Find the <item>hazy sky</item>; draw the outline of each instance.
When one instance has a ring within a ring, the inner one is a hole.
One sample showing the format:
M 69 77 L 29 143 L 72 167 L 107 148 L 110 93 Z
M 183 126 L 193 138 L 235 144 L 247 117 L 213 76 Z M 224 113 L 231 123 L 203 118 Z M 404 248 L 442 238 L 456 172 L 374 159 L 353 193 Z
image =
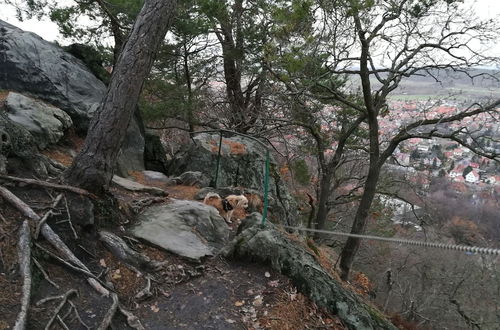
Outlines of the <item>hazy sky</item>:
M 0 19 L 19 27 L 25 30 L 35 32 L 43 38 L 50 41 L 58 40 L 64 44 L 64 42 L 59 33 L 56 25 L 48 20 L 41 20 L 33 19 L 22 22 L 16 19 L 15 10 L 10 6 L 0 4 Z M 466 3 L 470 3 L 475 2 L 475 10 L 478 15 L 483 18 L 489 18 L 500 17 L 500 0 L 466 0 Z M 71 3 L 71 0 L 61 0 L 60 3 L 65 3 L 63 2 Z M 500 41 L 498 48 L 500 53 Z

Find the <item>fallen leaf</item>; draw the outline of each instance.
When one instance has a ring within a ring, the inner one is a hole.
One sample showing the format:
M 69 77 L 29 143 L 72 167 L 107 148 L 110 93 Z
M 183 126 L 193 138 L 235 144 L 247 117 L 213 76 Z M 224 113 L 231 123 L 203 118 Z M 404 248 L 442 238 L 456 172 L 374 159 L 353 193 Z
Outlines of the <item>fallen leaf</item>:
M 243 306 L 245 303 L 245 301 L 236 301 L 234 305 L 238 307 Z
M 275 281 L 270 281 L 266 284 L 268 284 L 268 286 L 273 287 L 275 288 L 279 286 L 279 280 L 273 280 Z
M 152 304 L 151 309 L 154 313 L 158 313 L 160 309 L 159 308 L 157 305 L 153 305 Z
M 105 259 L 100 259 L 99 262 L 102 267 L 107 267 L 107 265 L 105 261 Z
M 257 296 L 252 303 L 252 305 L 257 307 L 262 305 L 263 303 L 263 298 L 259 296 Z
M 270 278 L 271 276 L 272 275 L 268 272 L 264 272 L 266 273 L 264 274 L 266 278 Z
M 120 279 L 122 277 L 120 273 L 120 269 L 118 269 L 113 273 L 112 278 L 115 279 Z
M 236 322 L 237 321 L 235 321 L 231 319 L 226 319 L 226 322 L 232 324 Z

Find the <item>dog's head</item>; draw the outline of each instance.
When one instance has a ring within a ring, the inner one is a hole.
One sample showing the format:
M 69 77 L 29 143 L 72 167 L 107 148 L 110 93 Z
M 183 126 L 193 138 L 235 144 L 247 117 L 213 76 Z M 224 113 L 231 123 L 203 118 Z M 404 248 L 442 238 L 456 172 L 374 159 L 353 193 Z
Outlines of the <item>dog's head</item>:
M 230 203 L 233 208 L 244 208 L 244 209 L 248 208 L 248 200 L 245 196 L 241 195 L 230 195 L 226 197 L 226 200 Z

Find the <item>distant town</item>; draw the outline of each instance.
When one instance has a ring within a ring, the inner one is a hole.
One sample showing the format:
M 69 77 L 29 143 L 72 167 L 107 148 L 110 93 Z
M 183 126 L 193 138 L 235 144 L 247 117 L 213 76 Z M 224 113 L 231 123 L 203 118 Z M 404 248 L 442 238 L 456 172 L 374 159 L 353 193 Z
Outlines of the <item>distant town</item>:
M 497 166 L 493 160 L 476 154 L 466 147 L 450 140 L 437 138 L 431 139 L 422 139 L 416 138 L 403 142 L 395 152 L 393 165 L 404 167 L 410 173 L 414 173 L 408 178 L 421 185 L 424 189 L 428 187 L 430 178 L 435 177 L 444 177 L 457 184 L 470 184 L 481 187 L 496 186 L 500 185 L 500 174 Z M 392 132 L 406 124 L 422 117 L 422 109 L 426 109 L 425 114 L 425 119 L 453 115 L 461 109 L 456 105 L 446 103 L 435 107 L 430 101 L 392 101 L 390 113 L 381 123 L 382 134 Z M 460 123 L 448 125 L 450 129 L 457 129 L 464 125 L 470 132 L 480 128 L 484 131 L 498 132 L 500 127 L 499 123 L 491 120 L 488 114 L 481 114 L 473 117 L 465 118 Z M 488 140 L 488 149 L 500 151 L 499 146 Z M 472 144 L 472 138 L 468 137 L 467 143 Z M 456 185 L 459 191 L 466 188 Z

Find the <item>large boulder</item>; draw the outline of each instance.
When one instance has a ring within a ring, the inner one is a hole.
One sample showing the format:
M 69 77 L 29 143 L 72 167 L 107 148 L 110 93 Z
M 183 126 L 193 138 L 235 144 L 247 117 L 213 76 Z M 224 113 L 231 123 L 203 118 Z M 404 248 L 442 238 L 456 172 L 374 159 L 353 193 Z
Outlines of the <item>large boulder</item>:
M 261 226 L 261 216 L 257 212 L 252 215 L 244 219 L 239 229 L 239 233 L 222 252 L 228 257 L 241 259 L 246 261 L 253 260 L 269 264 L 276 270 L 289 277 L 297 288 L 303 293 L 309 296 L 317 305 L 327 309 L 338 316 L 349 329 L 363 330 L 380 329 L 397 330 L 379 311 L 365 303 L 351 291 L 345 288 L 321 266 L 316 256 L 294 240 L 290 239 L 289 235 L 277 229 L 271 222 L 264 227 Z
M 0 20 L 0 89 L 16 91 L 44 101 L 59 108 L 68 114 L 71 118 L 77 131 L 84 132 L 88 129 L 90 120 L 97 109 L 106 91 L 106 87 L 103 82 L 96 78 L 81 61 L 58 46 L 43 39 L 33 33 L 24 31 L 12 25 Z M 141 124 L 136 117 L 129 126 L 118 161 L 118 174 L 127 175 L 130 170 L 144 170 L 143 154 L 144 150 L 144 138 L 140 128 Z
M 46 41 L 34 33 L 24 31 L 12 25 L 0 20 L 0 88 L 27 93 L 62 109 L 70 115 L 78 129 L 87 130 L 90 119 L 97 108 L 106 90 L 105 85 L 92 74 L 80 60 L 62 50 L 59 46 Z
M 134 236 L 142 239 L 173 253 L 192 260 L 197 261 L 204 257 L 216 255 L 224 245 L 228 242 L 229 236 L 229 228 L 215 208 L 198 202 L 182 200 L 173 200 L 173 203 L 151 206 L 144 210 L 138 217 L 138 224 L 130 230 Z
M 238 136 L 222 138 L 220 165 L 217 182 L 217 187 L 240 187 L 257 191 L 263 193 L 264 167 L 266 156 L 266 149 L 255 141 Z M 202 133 L 194 136 L 192 143 L 183 147 L 172 159 L 169 166 L 169 175 L 180 175 L 188 171 L 204 173 L 214 184 L 218 153 L 219 135 L 215 134 Z M 271 158 L 269 190 L 270 196 L 269 212 L 272 219 L 290 224 L 295 224 L 297 220 L 297 206 L 277 170 L 276 162 Z
M 48 145 L 57 143 L 63 136 L 66 130 L 72 126 L 72 120 L 65 112 L 60 109 L 39 101 L 11 91 L 5 101 L 8 119 L 26 128 L 35 139 L 34 140 L 40 150 L 45 149 Z
M 168 167 L 168 163 L 165 150 L 162 144 L 161 139 L 158 133 L 155 130 L 147 129 L 145 131 L 145 143 L 144 156 L 145 168 L 148 170 L 166 173 Z

